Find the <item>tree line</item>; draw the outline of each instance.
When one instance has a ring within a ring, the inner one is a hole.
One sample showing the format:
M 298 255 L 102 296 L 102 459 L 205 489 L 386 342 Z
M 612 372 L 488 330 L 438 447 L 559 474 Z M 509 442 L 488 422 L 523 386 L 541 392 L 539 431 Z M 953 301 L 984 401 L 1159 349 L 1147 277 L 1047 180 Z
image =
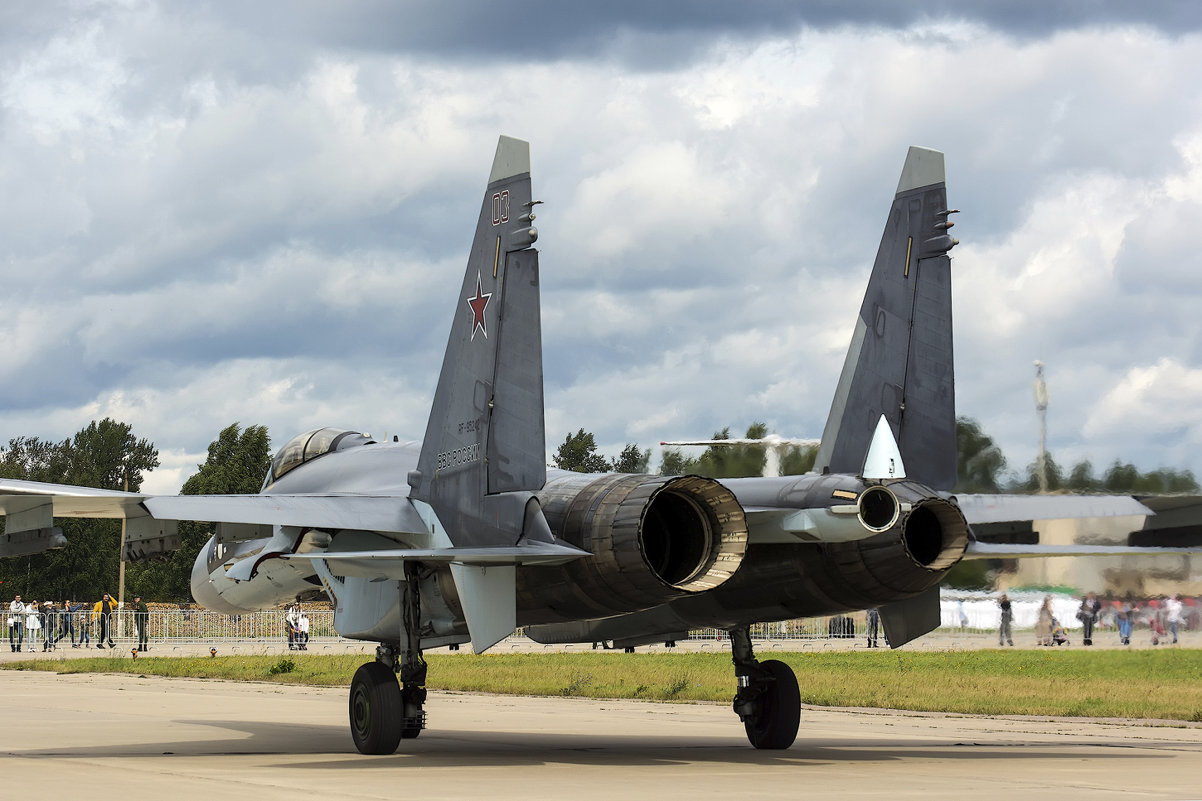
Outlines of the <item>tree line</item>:
M 159 465 L 158 451 L 151 441 L 136 436 L 128 424 L 107 418 L 92 422 L 68 439 L 56 443 L 33 437 L 16 437 L 0 448 L 0 477 L 135 492 L 139 492 L 145 475 Z M 27 600 L 96 600 L 104 593 L 118 593 L 120 520 L 60 518 L 54 522 L 62 528 L 69 544 L 62 549 L 26 557 L 0 558 L 0 598 L 19 593 Z M 270 438 L 266 426 L 230 424 L 209 445 L 206 460 L 182 486 L 181 494 L 253 494 L 259 491 L 271 461 Z M 1087 460 L 1066 471 L 1050 455 L 1046 466 L 1050 491 L 1150 494 L 1199 492 L 1199 485 L 1189 470 L 1160 469 L 1144 472 L 1117 459 L 1099 475 Z M 958 475 L 957 492 L 1033 492 L 1038 486 L 1037 464 L 1031 463 L 1020 475 L 1009 471 L 1006 457 L 975 420 L 957 419 Z M 139 594 L 148 601 L 190 602 L 190 572 L 197 553 L 214 532 L 211 524 L 180 522 L 181 548 L 160 561 L 126 565 L 126 598 Z M 693 457 L 678 448 L 665 448 L 657 472 L 666 475 L 691 474 L 725 478 L 762 475 L 766 454 L 761 445 L 710 446 Z M 554 455 L 554 464 L 561 469 L 589 472 L 648 473 L 652 451 L 628 442 L 616 457 L 600 454 L 593 434 L 582 429 L 566 436 Z M 784 475 L 800 475 L 812 469 L 817 448 L 790 446 L 781 451 L 781 468 Z M 756 421 L 746 430 L 746 439 L 761 438 L 769 432 L 766 424 Z M 714 439 L 731 439 L 730 426 L 714 433 Z
M 130 425 L 107 418 L 90 424 L 70 438 L 57 443 L 33 437 L 16 437 L 0 448 L 0 477 L 135 492 L 139 492 L 145 475 L 160 464 L 157 448 L 148 439 L 135 437 Z M 105 593 L 118 594 L 120 520 L 57 518 L 54 524 L 61 527 L 68 543 L 64 548 L 24 557 L 0 558 L 0 598 L 21 594 L 24 600 L 96 601 Z M 266 426 L 241 427 L 236 422 L 223 430 L 208 448 L 207 459 L 185 483 L 180 494 L 258 493 L 270 462 L 270 442 Z M 125 598 L 136 596 L 159 602 L 190 602 L 190 572 L 197 552 L 213 533 L 210 524 L 181 522 L 179 528 L 183 546 L 162 561 L 127 564 Z
M 1194 493 L 1200 488 L 1191 471 L 1165 468 L 1142 472 L 1132 464 L 1117 459 L 1099 475 L 1088 460 L 1079 462 L 1066 472 L 1049 453 L 1045 464 L 1048 490 L 1052 492 L 1139 494 Z M 956 420 L 957 450 L 957 483 L 953 491 L 961 493 L 1033 493 L 1039 489 L 1039 465 L 1033 460 L 1020 474 L 1010 470 L 1004 453 L 974 419 L 961 417 Z M 762 476 L 767 451 L 763 445 L 714 445 L 692 457 L 677 448 L 664 448 L 657 473 L 664 475 L 696 474 L 714 478 Z M 552 459 L 557 468 L 581 472 L 647 472 L 651 456 L 651 449 L 641 450 L 637 444 L 627 443 L 618 457 L 609 459 L 598 453 L 594 435 L 581 428 L 574 434 L 568 434 Z M 781 452 L 781 475 L 801 475 L 813 468 L 817 448 L 812 446 L 789 446 Z M 767 424 L 754 422 L 748 427 L 745 439 L 760 439 L 768 434 Z M 729 425 L 711 436 L 717 440 L 732 439 Z

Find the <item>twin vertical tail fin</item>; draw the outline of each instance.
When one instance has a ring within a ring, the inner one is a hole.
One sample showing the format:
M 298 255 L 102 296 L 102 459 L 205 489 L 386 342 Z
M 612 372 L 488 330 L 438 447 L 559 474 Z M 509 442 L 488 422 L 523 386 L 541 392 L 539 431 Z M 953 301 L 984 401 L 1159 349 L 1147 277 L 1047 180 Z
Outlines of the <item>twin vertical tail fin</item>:
M 470 252 L 416 472 L 410 476 L 411 498 L 431 504 L 455 546 L 513 545 L 527 528 L 545 528 L 545 521 L 530 523 L 526 494 L 542 488 L 546 475 L 538 253 L 532 247 L 537 238 L 534 221 L 528 142 L 502 136 L 499 141 Z
M 860 474 L 881 417 L 885 419 L 901 451 L 908 477 L 937 490 L 951 490 L 956 480 L 956 450 L 950 266 L 948 252 L 957 242 L 948 233 L 950 211 L 947 204 L 943 153 L 929 149 L 910 147 L 854 331 L 814 467 L 819 472 Z

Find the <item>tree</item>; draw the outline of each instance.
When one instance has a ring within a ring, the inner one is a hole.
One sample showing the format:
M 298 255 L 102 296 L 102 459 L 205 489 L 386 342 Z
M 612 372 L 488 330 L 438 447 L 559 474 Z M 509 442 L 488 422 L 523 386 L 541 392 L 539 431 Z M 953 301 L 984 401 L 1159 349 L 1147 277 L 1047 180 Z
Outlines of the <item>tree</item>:
M 648 468 L 651 455 L 650 448 L 642 452 L 636 444 L 627 443 L 619 457 L 611 460 L 613 472 L 632 474 L 646 473 Z
M 9 477 L 114 490 L 121 490 L 128 477 L 130 491 L 138 491 L 144 474 L 159 465 L 158 452 L 150 441 L 134 437 L 130 425 L 107 418 L 91 423 L 69 439 L 53 445 L 35 438 L 14 438 L 0 457 L 0 472 Z M 0 559 L 0 581 L 19 589 L 28 599 L 97 599 L 105 592 L 115 593 L 118 579 L 120 523 L 115 520 L 68 518 L 55 520 L 67 539 L 67 547 L 19 559 Z
M 698 472 L 703 475 L 715 478 L 761 476 L 763 472 L 766 455 L 765 448 L 761 445 L 714 445 L 706 449 L 699 459 Z M 767 424 L 756 421 L 748 427 L 745 437 L 749 439 L 760 439 L 768 433 Z M 713 439 L 731 439 L 729 426 L 713 435 Z
M 9 440 L 8 446 L 0 448 L 0 477 L 18 479 L 59 483 L 64 480 L 67 471 L 65 443 L 52 443 L 36 438 L 17 437 Z
M 94 421 L 75 435 L 66 447 L 67 466 L 67 483 L 82 486 L 118 490 L 125 489 L 127 484 L 128 491 L 137 492 L 140 488 L 144 472 L 149 472 L 160 464 L 154 444 L 145 439 L 138 440 L 134 436 L 130 425 L 106 418 L 98 423 Z
M 1093 467 L 1091 462 L 1086 459 L 1074 465 L 1066 485 L 1067 489 L 1075 493 L 1084 493 L 1095 492 L 1100 489 L 1100 484 L 1093 474 Z
M 252 425 L 244 429 L 236 422 L 224 428 L 209 446 L 206 460 L 184 484 L 181 490 L 182 495 L 256 494 L 259 490 L 270 467 L 270 440 L 266 426 Z M 164 601 L 185 602 L 191 599 L 190 581 L 191 571 L 196 555 L 214 533 L 210 524 L 184 521 L 179 524 L 181 547 L 170 555 L 165 562 L 130 565 L 127 572 L 127 582 L 133 592 Z
M 818 446 L 789 446 L 781 455 L 781 475 L 803 475 L 813 470 L 818 450 Z
M 693 474 L 697 473 L 697 460 L 686 458 L 678 448 L 665 448 L 662 453 L 659 475 L 672 476 Z
M 1055 492 L 1064 488 L 1065 482 L 1062 470 L 1049 452 L 1046 456 L 1046 466 L 1047 488 L 1048 492 Z M 1017 484 L 1014 489 L 1020 492 L 1035 493 L 1040 490 L 1039 471 L 1039 458 L 1028 464 L 1026 478 Z
M 978 421 L 965 417 L 958 417 L 956 421 L 957 461 L 957 483 L 953 491 L 965 493 L 1000 493 L 999 477 L 1006 466 L 1006 460 L 1000 449 L 988 435 L 984 433 Z
M 555 465 L 561 469 L 585 473 L 596 473 L 608 471 L 611 466 L 610 462 L 596 452 L 597 448 L 593 434 L 581 428 L 575 435 L 571 434 L 567 435 L 564 442 L 560 445 L 554 458 Z
M 759 444 L 743 444 L 739 445 L 711 445 L 697 459 L 685 457 L 677 448 L 664 449 L 659 473 L 663 475 L 695 474 L 715 478 L 762 476 L 767 456 L 766 446 Z M 815 446 L 800 447 L 790 446 L 781 455 L 781 475 L 800 475 L 812 470 L 817 452 Z M 755 421 L 746 430 L 745 439 L 762 439 L 769 433 L 766 423 Z M 719 440 L 732 440 L 729 425 L 720 431 L 715 432 L 710 439 Z
M 1165 494 L 1170 493 L 1189 493 L 1198 491 L 1198 485 L 1191 471 L 1179 471 L 1163 468 L 1143 474 L 1131 463 L 1121 463 L 1117 458 L 1106 473 L 1101 483 L 1106 492 L 1117 493 Z

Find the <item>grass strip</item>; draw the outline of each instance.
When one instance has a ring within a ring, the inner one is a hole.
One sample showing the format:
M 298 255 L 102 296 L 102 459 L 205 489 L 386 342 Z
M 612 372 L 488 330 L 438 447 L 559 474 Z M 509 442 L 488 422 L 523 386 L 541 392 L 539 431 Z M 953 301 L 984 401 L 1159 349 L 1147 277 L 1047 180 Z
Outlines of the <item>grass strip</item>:
M 1202 651 L 1189 649 L 1071 651 L 1058 649 L 1029 651 L 772 653 L 797 671 L 803 703 L 831 707 L 869 707 L 1000 715 L 1009 714 L 1202 721 Z M 606 653 L 466 654 L 428 655 L 430 689 L 507 694 L 641 699 L 661 701 L 730 701 L 734 687 L 733 667 L 728 655 L 709 653 L 628 654 Z M 102 672 L 334 686 L 345 686 L 365 659 L 362 655 L 307 655 L 140 658 L 99 657 L 74 660 L 38 660 L 3 663 L 4 669 L 84 673 Z

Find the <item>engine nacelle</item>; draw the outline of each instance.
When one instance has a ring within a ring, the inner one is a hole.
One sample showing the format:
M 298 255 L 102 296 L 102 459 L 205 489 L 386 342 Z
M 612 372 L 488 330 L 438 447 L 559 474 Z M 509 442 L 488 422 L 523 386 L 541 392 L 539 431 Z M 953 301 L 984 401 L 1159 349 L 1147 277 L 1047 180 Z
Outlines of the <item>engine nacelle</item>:
M 748 536 L 744 513 L 733 493 L 715 480 L 694 476 L 574 475 L 554 478 L 537 494 L 547 520 L 555 536 L 593 555 L 553 569 L 526 569 L 519 574 L 519 607 L 528 622 L 604 616 L 648 608 L 681 596 L 713 589 L 727 581 L 743 561 Z

